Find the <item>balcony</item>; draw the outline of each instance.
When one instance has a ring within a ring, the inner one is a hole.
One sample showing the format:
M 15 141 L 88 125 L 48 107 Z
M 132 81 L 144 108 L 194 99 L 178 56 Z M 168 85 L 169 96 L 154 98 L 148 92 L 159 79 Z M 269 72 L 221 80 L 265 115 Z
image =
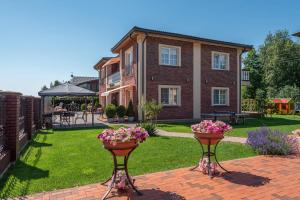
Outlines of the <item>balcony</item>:
M 117 72 L 107 77 L 107 80 L 108 88 L 113 88 L 111 87 L 119 86 L 120 84 L 120 72 Z

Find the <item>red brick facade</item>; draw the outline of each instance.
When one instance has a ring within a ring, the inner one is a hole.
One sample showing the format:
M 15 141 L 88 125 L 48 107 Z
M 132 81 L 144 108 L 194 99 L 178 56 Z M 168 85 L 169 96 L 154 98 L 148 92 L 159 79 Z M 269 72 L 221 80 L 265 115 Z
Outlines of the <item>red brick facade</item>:
M 210 113 L 216 111 L 228 111 L 237 112 L 237 86 L 238 88 L 237 79 L 237 50 L 233 48 L 229 48 L 217 46 L 209 45 L 201 45 L 201 113 Z M 229 88 L 229 106 L 212 106 L 212 87 L 225 87 Z M 222 52 L 229 53 L 229 71 L 225 70 L 212 70 L 212 51 Z
M 180 41 L 161 38 L 152 37 L 148 37 L 147 40 L 146 71 L 146 99 L 149 100 L 154 99 L 158 102 L 158 85 L 177 85 L 181 86 L 181 106 L 165 106 L 159 116 L 159 119 L 185 119 L 193 117 L 193 102 L 192 104 L 193 96 L 193 43 L 189 42 Z M 181 67 L 171 66 L 159 65 L 159 44 L 172 45 L 181 47 Z

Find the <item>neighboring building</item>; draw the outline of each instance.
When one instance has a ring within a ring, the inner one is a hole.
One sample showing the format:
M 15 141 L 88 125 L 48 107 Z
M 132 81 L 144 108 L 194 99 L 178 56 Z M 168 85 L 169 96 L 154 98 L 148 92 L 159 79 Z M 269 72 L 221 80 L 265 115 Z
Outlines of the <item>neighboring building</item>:
M 242 86 L 249 86 L 250 84 L 250 71 L 245 69 L 242 69 L 241 74 Z
M 241 53 L 251 50 L 252 46 L 248 45 L 201 38 L 192 36 L 134 27 L 112 48 L 112 52 L 119 55 L 113 58 L 103 58 L 93 67 L 99 71 L 100 83 L 99 97 L 102 104 L 106 105 L 112 101 L 116 101 L 120 104 L 127 106 L 129 101 L 132 100 L 138 111 L 138 118 L 142 120 L 142 112 L 138 104 L 144 100 L 149 100 L 154 99 L 164 105 L 163 111 L 159 115 L 159 119 L 199 119 L 202 113 L 210 113 L 216 111 L 231 111 L 239 113 L 241 110 Z
M 293 34 L 293 36 L 300 37 L 300 32 L 297 32 Z
M 71 80 L 68 82 L 70 83 L 77 86 L 90 90 L 95 92 L 99 92 L 99 78 L 97 77 L 91 77 L 75 76 L 71 75 Z

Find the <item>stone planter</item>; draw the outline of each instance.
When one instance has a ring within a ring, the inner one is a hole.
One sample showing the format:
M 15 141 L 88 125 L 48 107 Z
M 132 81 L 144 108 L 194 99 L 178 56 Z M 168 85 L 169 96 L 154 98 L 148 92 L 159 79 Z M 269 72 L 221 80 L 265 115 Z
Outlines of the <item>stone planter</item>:
M 127 156 L 131 150 L 137 146 L 137 141 L 135 140 L 130 140 L 132 141 L 124 142 L 117 142 L 117 144 L 115 145 L 113 145 L 107 142 L 103 142 L 104 146 L 107 150 L 111 150 L 117 156 Z
M 118 121 L 119 123 L 123 123 L 125 121 L 124 118 L 125 117 L 118 117 Z
M 114 122 L 114 118 L 107 118 L 108 123 L 113 123 Z
M 212 145 L 216 144 L 225 137 L 224 136 L 223 134 L 210 134 L 206 133 L 194 132 L 195 138 L 202 144 L 208 145 L 209 144 L 209 140 L 210 140 L 210 144 Z
M 133 122 L 134 121 L 134 117 L 132 116 L 128 116 L 128 120 L 129 122 Z

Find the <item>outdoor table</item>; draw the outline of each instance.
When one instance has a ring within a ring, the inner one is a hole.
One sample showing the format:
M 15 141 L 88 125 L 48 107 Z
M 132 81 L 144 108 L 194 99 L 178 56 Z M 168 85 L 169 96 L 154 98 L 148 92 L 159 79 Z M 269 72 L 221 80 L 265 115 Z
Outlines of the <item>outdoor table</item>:
M 213 176 L 211 168 L 211 158 L 212 156 L 215 160 L 218 166 L 226 172 L 231 173 L 225 169 L 218 161 L 217 156 L 217 152 L 216 150 L 219 143 L 224 137 L 224 136 L 215 144 L 211 141 L 216 139 L 214 138 L 202 136 L 206 141 L 207 139 L 207 144 L 205 144 L 207 147 L 207 151 L 204 150 L 204 147 L 201 141 L 198 137 L 194 136 L 195 138 L 199 143 L 201 147 L 202 151 L 202 153 L 200 161 L 202 161 L 205 155 L 208 159 L 207 167 L 208 175 L 212 178 Z M 196 169 L 200 166 L 198 162 L 197 166 L 196 166 L 190 170 L 194 170 Z M 214 147 L 213 151 L 211 151 L 212 147 L 210 146 L 214 145 Z
M 201 116 L 205 118 L 208 117 L 213 117 L 213 121 L 217 121 L 217 118 L 220 117 L 229 117 L 233 115 L 229 113 L 208 113 L 206 114 L 201 114 Z
M 124 171 L 127 178 L 128 182 L 131 187 L 138 195 L 142 195 L 142 194 L 134 185 L 134 180 L 132 181 L 129 175 L 127 166 L 129 157 L 134 150 L 135 150 L 138 145 L 138 143 L 137 143 L 134 148 L 125 148 L 127 147 L 120 148 L 122 147 L 107 148 L 104 144 L 104 148 L 108 150 L 112 154 L 114 163 L 114 168 L 112 174 L 112 176 L 104 182 L 101 184 L 104 185 L 109 181 L 111 180 L 111 182 L 108 187 L 109 187 L 108 191 L 106 192 L 102 198 L 102 200 L 103 200 L 106 198 L 113 188 L 115 183 L 118 172 L 123 170 Z M 116 155 L 115 150 L 129 150 L 129 152 L 127 155 L 123 156 Z M 122 157 L 123 157 L 123 163 L 118 163 L 117 156 Z

